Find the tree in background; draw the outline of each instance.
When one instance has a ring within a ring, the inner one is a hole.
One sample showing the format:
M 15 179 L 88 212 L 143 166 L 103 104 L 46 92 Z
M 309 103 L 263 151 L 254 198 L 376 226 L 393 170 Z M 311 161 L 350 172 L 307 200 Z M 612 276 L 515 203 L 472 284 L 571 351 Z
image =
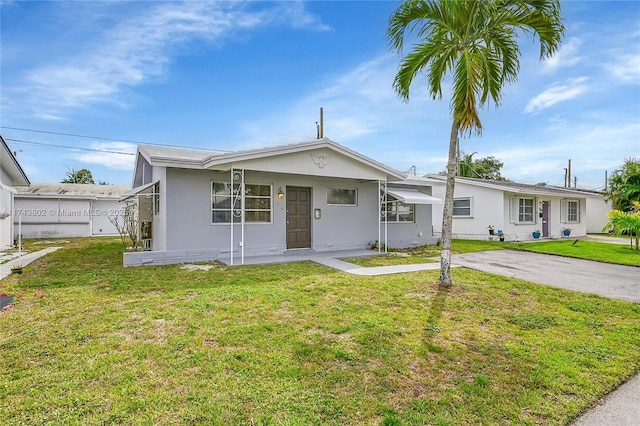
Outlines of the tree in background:
M 387 33 L 390 44 L 396 52 L 403 54 L 405 37 L 414 34 L 418 37 L 410 52 L 402 60 L 394 82 L 394 88 L 401 97 L 408 101 L 411 83 L 417 74 L 426 69 L 429 93 L 435 99 L 442 99 L 442 82 L 447 74 L 451 74 L 452 94 L 450 104 L 452 117 L 447 168 L 446 192 L 443 213 L 440 286 L 451 287 L 451 250 L 453 199 L 457 166 L 457 148 L 459 135 L 470 136 L 473 131 L 480 136 L 482 127 L 477 108 L 492 102 L 499 106 L 503 85 L 516 81 L 518 75 L 520 51 L 518 41 L 519 34 L 532 34 L 539 37 L 541 46 L 540 59 L 550 57 L 558 49 L 565 29 L 562 23 L 559 0 L 406 0 L 391 16 Z
M 504 163 L 492 156 L 484 157 L 474 160 L 473 157 L 476 153 L 468 154 L 462 152 L 459 163 L 457 176 L 464 177 L 486 179 L 491 180 L 506 181 L 507 179 L 501 176 L 501 168 L 503 167 Z
M 91 171 L 87 169 L 79 169 L 81 170 L 70 169 L 66 174 L 66 178 L 60 182 L 62 183 L 66 183 L 87 184 L 95 184 Z
M 640 201 L 634 201 L 628 211 L 612 210 L 607 215 L 609 221 L 602 231 L 610 232 L 618 236 L 627 235 L 630 237 L 630 243 L 633 248 L 633 239 L 635 238 L 635 250 L 640 251 Z
M 608 186 L 606 190 L 606 194 L 613 204 L 613 209 L 627 212 L 631 210 L 635 201 L 640 201 L 640 159 L 634 158 L 627 158 L 620 169 L 615 170 L 608 181 Z

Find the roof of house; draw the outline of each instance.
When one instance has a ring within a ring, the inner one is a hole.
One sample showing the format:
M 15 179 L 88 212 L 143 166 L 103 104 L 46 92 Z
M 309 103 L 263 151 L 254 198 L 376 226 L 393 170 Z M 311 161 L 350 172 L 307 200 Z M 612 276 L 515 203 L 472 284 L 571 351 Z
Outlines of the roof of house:
M 87 184 L 55 183 L 35 183 L 28 186 L 15 186 L 17 192 L 16 196 L 24 198 L 30 197 L 53 198 L 67 198 L 90 199 L 119 199 L 127 191 L 132 188 L 126 186 Z
M 456 177 L 456 183 L 462 183 L 477 186 L 491 188 L 508 192 L 519 193 L 543 195 L 556 195 L 580 197 L 598 197 L 602 194 L 580 190 L 573 188 L 564 188 L 552 186 L 547 186 L 521 183 L 509 181 L 502 181 L 462 177 Z M 440 175 L 429 175 L 425 177 L 428 180 L 446 182 L 446 176 Z
M 0 165 L 5 172 L 12 178 L 12 185 L 29 185 L 30 183 L 28 178 L 12 151 L 11 151 L 4 138 L 0 134 Z
M 202 169 L 222 166 L 236 162 L 265 158 L 323 148 L 329 148 L 350 158 L 382 171 L 398 179 L 403 179 L 406 175 L 379 162 L 347 148 L 327 138 L 302 142 L 255 149 L 229 152 L 160 147 L 148 145 L 139 145 L 138 152 L 152 165 L 158 165 L 168 167 L 184 167 Z

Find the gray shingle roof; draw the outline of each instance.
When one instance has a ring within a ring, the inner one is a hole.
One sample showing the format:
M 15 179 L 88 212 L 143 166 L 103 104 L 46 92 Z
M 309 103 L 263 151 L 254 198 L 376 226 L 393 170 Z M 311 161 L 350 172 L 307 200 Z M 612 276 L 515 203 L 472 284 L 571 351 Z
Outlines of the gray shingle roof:
M 16 186 L 17 196 L 30 196 L 48 198 L 62 197 L 77 198 L 96 198 L 119 199 L 123 193 L 132 188 L 125 186 L 88 184 L 49 183 L 35 183 L 28 186 Z

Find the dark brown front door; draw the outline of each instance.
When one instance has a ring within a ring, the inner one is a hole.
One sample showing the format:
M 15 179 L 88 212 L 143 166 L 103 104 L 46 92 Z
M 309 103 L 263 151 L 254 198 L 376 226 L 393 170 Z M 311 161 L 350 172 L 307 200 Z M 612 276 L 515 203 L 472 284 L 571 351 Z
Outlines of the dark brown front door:
M 298 187 L 286 187 L 286 223 L 287 245 L 287 249 L 309 248 L 311 244 L 311 207 L 310 188 Z

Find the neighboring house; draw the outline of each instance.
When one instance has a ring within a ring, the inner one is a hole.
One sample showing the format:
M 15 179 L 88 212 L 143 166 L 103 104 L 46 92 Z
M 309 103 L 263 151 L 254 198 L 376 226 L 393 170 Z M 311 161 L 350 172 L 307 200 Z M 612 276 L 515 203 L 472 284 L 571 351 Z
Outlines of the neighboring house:
M 15 232 L 13 226 L 14 196 L 16 192 L 13 187 L 17 185 L 30 185 L 29 180 L 16 158 L 9 148 L 4 139 L 0 134 L 0 236 L 0 251 L 10 248 L 13 244 Z
M 377 240 L 394 247 L 405 247 L 433 243 L 431 204 L 440 201 L 430 196 L 430 186 L 424 182 L 408 183 L 404 174 L 324 138 L 307 142 L 246 151 L 220 152 L 159 147 L 143 145 L 138 147 L 133 179 L 133 190 L 124 195 L 123 200 L 138 205 L 136 219 L 144 245 L 149 251 L 124 253 L 124 265 L 161 264 L 228 259 L 233 263 L 243 263 L 244 257 L 281 254 L 291 250 L 331 251 L 367 248 Z
M 533 240 L 532 231 L 539 230 L 543 238 L 563 238 L 563 229 L 571 228 L 571 237 L 586 235 L 588 220 L 587 199 L 592 198 L 597 199 L 596 195 L 567 188 L 533 185 L 504 181 L 487 180 L 457 177 L 455 186 L 453 216 L 453 234 L 455 238 L 474 239 L 488 239 L 488 225 L 494 226 L 496 232 L 501 229 L 507 241 Z M 434 196 L 445 199 L 445 176 L 429 175 L 425 180 L 432 184 Z M 440 236 L 442 227 L 442 205 L 434 209 L 434 233 Z
M 118 231 L 108 218 L 121 214 L 122 205 L 119 201 L 121 196 L 131 188 L 124 186 L 85 184 L 53 183 L 38 183 L 27 186 L 17 186 L 14 205 L 14 226 L 20 219 L 23 238 L 66 238 L 77 237 L 118 235 Z
M 608 212 L 613 209 L 612 202 L 600 191 L 590 190 L 578 188 L 571 188 L 572 191 L 583 193 L 586 197 L 586 227 L 587 233 L 602 233 L 604 228 L 609 221 L 607 217 Z M 556 188 L 565 189 L 567 188 L 557 187 Z

